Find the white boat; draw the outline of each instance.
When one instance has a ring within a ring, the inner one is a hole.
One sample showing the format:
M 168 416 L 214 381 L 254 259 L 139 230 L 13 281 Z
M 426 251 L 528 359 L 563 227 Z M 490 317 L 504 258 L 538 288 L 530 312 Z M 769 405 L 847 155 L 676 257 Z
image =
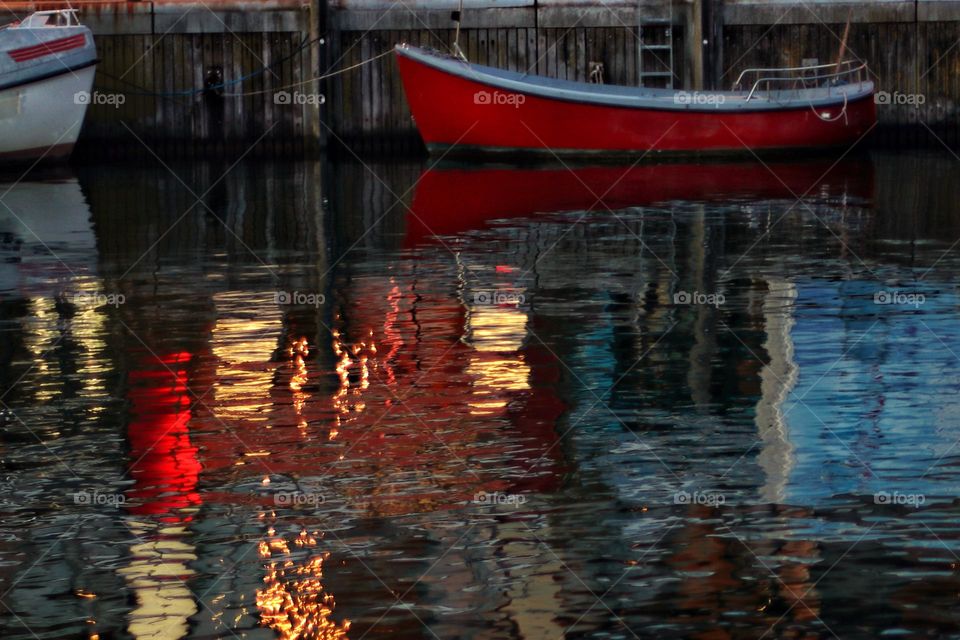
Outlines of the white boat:
M 64 159 L 70 155 L 81 129 L 87 106 L 90 102 L 95 70 L 98 61 L 91 31 L 80 23 L 75 10 L 37 11 L 21 21 L 0 27 L 0 162 L 50 160 Z

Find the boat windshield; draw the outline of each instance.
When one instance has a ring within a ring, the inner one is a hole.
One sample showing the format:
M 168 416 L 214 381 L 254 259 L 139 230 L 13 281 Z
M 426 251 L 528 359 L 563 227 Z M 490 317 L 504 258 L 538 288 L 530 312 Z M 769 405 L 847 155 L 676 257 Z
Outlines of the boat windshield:
M 59 10 L 57 11 L 43 11 L 32 14 L 23 20 L 17 27 L 30 29 L 39 28 L 60 27 L 79 26 L 79 20 L 74 10 Z

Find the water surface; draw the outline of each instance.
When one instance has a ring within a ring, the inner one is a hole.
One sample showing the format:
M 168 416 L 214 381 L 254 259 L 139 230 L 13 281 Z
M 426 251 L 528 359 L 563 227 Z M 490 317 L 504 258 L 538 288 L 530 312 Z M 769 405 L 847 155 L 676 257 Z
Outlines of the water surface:
M 0 395 L 0 633 L 5 638 L 780 638 L 959 637 L 960 311 L 956 281 L 960 214 L 955 195 L 960 165 L 949 155 L 920 153 L 789 162 L 587 168 L 429 167 L 418 163 L 198 162 L 161 167 L 95 166 L 0 186 Z

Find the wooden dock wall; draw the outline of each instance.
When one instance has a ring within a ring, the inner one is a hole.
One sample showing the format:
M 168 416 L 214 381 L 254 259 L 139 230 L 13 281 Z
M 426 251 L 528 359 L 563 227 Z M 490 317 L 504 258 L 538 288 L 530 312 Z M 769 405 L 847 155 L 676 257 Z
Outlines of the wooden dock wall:
M 667 14 L 673 19 L 674 68 L 678 85 L 687 88 L 730 88 L 741 71 L 751 67 L 797 65 L 813 57 L 823 63 L 835 61 L 848 17 L 851 23 L 846 56 L 868 61 L 879 91 L 891 96 L 890 103 L 877 105 L 881 135 L 905 141 L 934 135 L 952 144 L 958 143 L 960 94 L 960 26 L 960 1 L 933 0 L 849 2 L 757 0 L 678 0 L 672 3 L 556 2 L 550 0 L 485 3 L 479 0 L 464 11 L 460 45 L 471 61 L 559 78 L 587 80 L 589 61 L 604 62 L 606 83 L 637 86 L 638 22 Z M 392 57 L 387 57 L 328 84 L 328 117 L 337 141 L 366 152 L 418 149 L 419 145 Z M 330 6 L 331 58 L 345 66 L 372 57 L 402 41 L 449 51 L 454 35 L 451 11 L 457 4 L 440 0 L 400 6 L 374 0 L 343 0 Z
M 448 50 L 455 36 L 451 14 L 460 0 L 212 0 L 208 2 L 90 0 L 74 4 L 95 33 L 101 60 L 94 93 L 124 98 L 91 103 L 80 148 L 97 155 L 128 154 L 131 148 L 149 156 L 148 148 L 188 155 L 232 149 L 242 152 L 259 139 L 258 151 L 292 153 L 331 142 L 361 152 L 405 152 L 421 150 L 391 55 L 320 83 L 307 82 L 322 73 L 359 64 L 402 42 Z M 880 90 L 892 100 L 878 106 L 881 128 L 912 139 L 920 131 L 955 145 L 960 139 L 960 0 L 878 0 L 851 2 L 768 0 L 676 0 L 669 2 L 597 0 L 466 0 L 460 42 L 471 61 L 559 78 L 587 80 L 590 61 L 603 63 L 605 83 L 638 85 L 639 23 L 665 17 L 670 19 L 676 85 L 687 88 L 727 88 L 745 67 L 799 65 L 804 59 L 834 61 L 848 16 L 851 21 L 848 55 L 869 62 Z M 12 19 L 38 9 L 68 6 L 66 2 L 4 4 L 0 18 Z M 245 79 L 218 92 L 203 92 L 211 71 L 219 70 L 225 83 Z M 302 100 L 281 104 L 276 93 L 292 84 Z

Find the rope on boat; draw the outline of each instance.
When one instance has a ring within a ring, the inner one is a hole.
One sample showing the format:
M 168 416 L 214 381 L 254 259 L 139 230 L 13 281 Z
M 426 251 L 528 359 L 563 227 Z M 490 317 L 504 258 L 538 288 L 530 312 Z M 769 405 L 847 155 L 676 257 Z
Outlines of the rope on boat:
M 812 101 L 809 103 L 811 108 L 816 116 L 825 122 L 837 122 L 842 116 L 845 125 L 849 124 L 847 116 L 848 96 L 845 92 L 843 95 L 844 101 L 841 112 L 835 117 L 831 117 L 828 115 L 822 114 L 813 106 Z
M 845 125 L 849 124 L 847 109 L 849 96 L 844 91 L 843 96 L 843 105 L 841 111 L 834 118 L 817 110 L 811 99 L 807 99 L 808 105 L 814 114 L 820 119 L 825 122 L 835 122 L 843 118 Z M 786 107 L 789 106 L 789 102 L 782 102 L 776 99 L 771 100 L 778 105 Z

